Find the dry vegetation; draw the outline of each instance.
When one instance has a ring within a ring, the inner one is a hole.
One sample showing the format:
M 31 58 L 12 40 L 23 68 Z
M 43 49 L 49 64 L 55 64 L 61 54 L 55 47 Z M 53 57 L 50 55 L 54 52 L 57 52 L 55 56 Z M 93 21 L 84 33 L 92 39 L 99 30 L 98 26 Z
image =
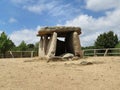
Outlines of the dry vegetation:
M 23 58 L 19 59 L 0 59 L 0 90 L 120 90 L 120 57 L 91 57 L 87 58 L 81 59 L 77 61 L 69 61 L 59 62 L 61 61 L 54 62 L 50 62 L 48 63 L 44 60 L 40 60 L 28 58 L 24 59 Z M 91 62 L 93 63 L 89 65 L 83 65 L 79 64 L 84 60 Z

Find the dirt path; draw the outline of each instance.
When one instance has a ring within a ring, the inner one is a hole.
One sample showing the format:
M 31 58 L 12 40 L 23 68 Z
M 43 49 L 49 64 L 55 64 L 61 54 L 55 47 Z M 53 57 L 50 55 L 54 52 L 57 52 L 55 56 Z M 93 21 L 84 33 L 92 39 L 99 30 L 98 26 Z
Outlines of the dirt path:
M 88 58 L 83 59 L 76 61 L 57 62 L 53 62 L 47 63 L 44 61 L 36 61 L 28 62 L 32 59 L 8 59 L 0 59 L 0 90 L 120 90 L 120 57 L 90 57 Z M 84 60 L 94 63 L 91 65 L 82 65 L 79 63 L 83 61 Z

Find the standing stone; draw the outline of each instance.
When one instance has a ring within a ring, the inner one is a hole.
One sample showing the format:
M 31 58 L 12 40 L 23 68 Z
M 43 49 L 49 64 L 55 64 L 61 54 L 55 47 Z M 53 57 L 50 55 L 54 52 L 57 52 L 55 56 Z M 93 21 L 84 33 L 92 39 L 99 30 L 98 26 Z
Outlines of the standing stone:
M 80 57 L 81 56 L 81 52 L 79 51 L 81 51 L 81 47 L 80 43 L 79 36 L 77 32 L 74 32 L 73 35 L 73 39 L 72 37 L 73 41 L 73 45 L 74 51 L 75 56 L 79 56 Z
M 56 49 L 57 37 L 57 33 L 55 31 L 52 36 L 51 35 L 48 47 L 48 50 L 47 57 L 54 57 L 55 55 Z
M 44 37 L 44 41 L 43 44 L 44 42 L 43 46 L 44 44 L 44 48 L 45 56 L 47 54 L 47 50 L 48 42 L 48 36 L 46 34 Z
M 44 41 L 42 35 L 40 40 L 39 47 L 39 57 L 44 57 L 45 56 L 45 52 L 43 43 Z

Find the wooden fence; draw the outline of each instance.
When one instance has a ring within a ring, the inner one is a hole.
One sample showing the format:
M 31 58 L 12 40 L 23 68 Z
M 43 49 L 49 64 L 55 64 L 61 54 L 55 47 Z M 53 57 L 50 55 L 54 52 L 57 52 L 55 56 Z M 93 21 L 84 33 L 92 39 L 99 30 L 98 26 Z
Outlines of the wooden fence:
M 120 56 L 120 48 L 109 48 L 105 49 L 87 49 L 83 50 L 83 56 Z
M 120 56 L 120 48 L 109 48 L 105 49 L 87 49 L 83 50 L 83 56 Z M 6 58 L 18 58 L 31 57 L 31 58 L 34 57 L 38 56 L 38 52 L 34 51 L 8 51 L 6 54 Z M 2 54 L 0 54 L 0 58 L 4 58 Z
M 38 52 L 34 51 L 8 51 L 5 56 L 7 57 L 5 58 L 19 58 L 32 57 L 30 58 L 37 56 L 38 56 Z M 2 54 L 0 54 L 0 58 L 4 58 Z

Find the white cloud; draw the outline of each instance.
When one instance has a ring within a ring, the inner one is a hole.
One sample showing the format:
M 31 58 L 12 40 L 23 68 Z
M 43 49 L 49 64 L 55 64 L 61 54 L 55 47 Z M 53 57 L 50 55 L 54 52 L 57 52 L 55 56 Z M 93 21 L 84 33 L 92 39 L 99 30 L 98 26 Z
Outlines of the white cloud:
M 35 30 L 31 29 L 26 29 L 15 31 L 11 34 L 9 36 L 11 40 L 16 44 L 14 45 L 19 45 L 21 42 L 22 41 L 24 40 L 27 44 L 30 43 L 35 43 L 39 41 L 39 38 L 36 36 L 38 31 L 40 28 L 40 26 L 38 26 Z
M 50 1 L 46 2 L 45 3 L 46 0 L 44 2 L 42 1 L 43 2 L 39 1 L 37 3 L 30 5 L 25 5 L 23 8 L 31 12 L 38 14 L 42 14 L 42 12 L 46 12 L 45 11 L 49 13 L 54 15 L 59 13 L 57 12 L 60 11 L 58 12 L 62 12 L 64 11 L 60 8 L 64 8 L 60 6 L 62 5 L 58 5 L 58 2 L 54 1 L 48 2 Z
M 96 32 L 93 34 L 88 34 L 90 33 L 83 35 L 85 36 L 82 36 L 80 37 L 81 45 L 84 46 L 94 45 L 95 40 L 97 37 L 101 32 Z
M 23 5 L 23 9 L 24 9 L 37 14 L 42 14 L 40 13 L 47 11 L 48 13 L 51 8 L 51 10 L 54 9 L 55 5 L 57 4 L 56 1 L 48 2 L 44 2 L 47 0 L 44 1 L 36 1 L 36 3 L 32 4 L 25 4 Z
M 96 11 L 106 10 L 114 8 L 116 8 L 120 7 L 120 0 L 86 0 L 86 8 L 91 10 Z
M 12 16 L 9 20 L 9 23 L 16 23 L 18 21 L 14 18 Z
M 62 4 L 64 5 L 57 3 L 50 3 L 54 5 L 50 8 L 49 9 L 49 5 L 47 6 L 48 8 L 49 14 L 52 14 L 54 16 L 60 16 L 61 15 L 68 16 L 68 14 L 70 14 L 75 13 L 77 9 L 73 8 L 70 4 Z
M 12 0 L 12 2 L 18 5 L 25 10 L 26 10 L 33 13 L 38 14 L 43 14 L 44 13 L 48 14 L 52 16 L 56 16 L 63 15 L 67 17 L 72 15 L 70 14 L 74 14 L 75 16 L 76 13 L 80 13 L 80 8 L 76 8 L 72 5 L 68 3 L 67 5 L 64 1 L 60 0 L 62 1 L 58 0 L 51 0 L 53 1 L 45 0 L 35 0 L 37 1 L 33 0 L 17 0 L 19 1 L 15 0 Z
M 22 7 L 24 9 L 37 14 L 42 14 L 40 13 L 47 11 L 48 13 L 50 9 L 51 11 L 57 6 L 61 6 L 56 4 L 58 4 L 58 1 L 54 1 L 42 0 L 36 0 L 38 1 L 30 0 L 17 0 L 19 1 L 15 0 L 11 0 L 12 2 L 18 5 L 20 5 L 20 7 Z
M 88 46 L 93 44 L 96 39 L 98 35 L 104 32 L 106 32 L 110 30 L 114 31 L 118 36 L 120 40 L 120 9 L 116 9 L 116 10 L 110 12 L 106 12 L 106 15 L 104 16 L 98 17 L 100 18 L 95 18 L 91 16 L 86 15 L 82 14 L 84 15 L 80 15 L 72 20 L 68 21 L 67 21 L 65 25 L 68 26 L 78 26 L 82 28 L 82 33 L 81 38 L 82 46 Z
M 36 13 L 41 14 L 41 12 L 45 10 L 45 8 L 42 4 L 41 6 L 37 5 L 32 5 L 34 6 L 24 6 L 23 8 L 28 10 L 28 11 Z

